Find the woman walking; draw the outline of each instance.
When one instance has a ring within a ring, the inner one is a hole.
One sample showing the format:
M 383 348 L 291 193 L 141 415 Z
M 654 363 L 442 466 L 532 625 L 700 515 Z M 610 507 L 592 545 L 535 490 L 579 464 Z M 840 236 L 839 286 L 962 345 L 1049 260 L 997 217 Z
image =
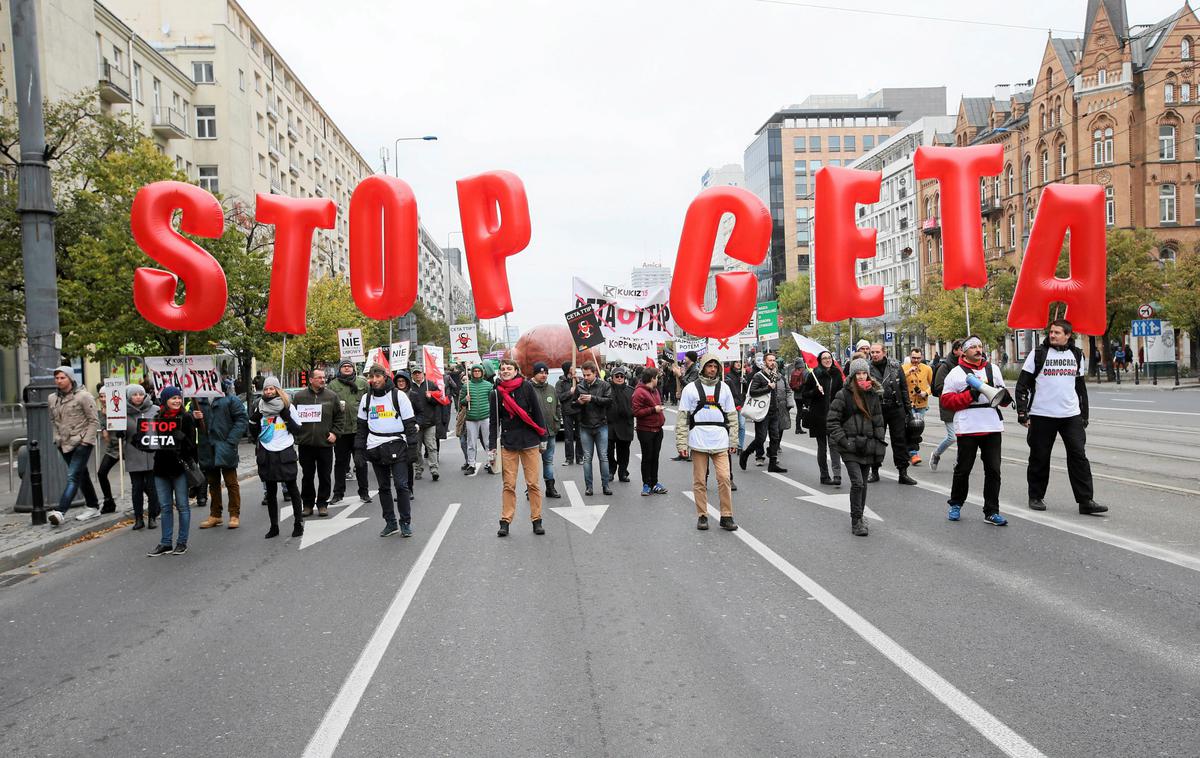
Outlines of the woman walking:
M 821 484 L 841 487 L 841 459 L 837 448 L 828 444 L 826 419 L 832 399 L 843 388 L 844 382 L 840 369 L 834 366 L 831 353 L 823 350 L 818 356 L 818 366 L 808 373 L 801 393 L 802 403 L 807 410 L 804 420 L 810 436 L 817 441 L 817 457 Z
M 610 372 L 610 389 L 613 399 L 607 410 L 609 431 L 608 452 L 610 467 L 617 480 L 626 483 L 630 481 L 629 470 L 630 447 L 635 434 L 635 418 L 633 414 L 632 401 L 633 390 L 628 383 L 628 370 L 623 366 L 618 366 Z
M 160 510 L 153 470 L 155 455 L 153 451 L 145 449 L 142 436 L 149 432 L 148 423 L 156 417 L 160 407 L 151 402 L 142 385 L 133 384 L 126 386 L 127 408 L 127 428 L 133 431 L 116 433 L 123 437 L 124 458 L 131 485 L 131 495 L 135 518 L 132 530 L 146 529 L 145 515 L 149 518 L 149 528 L 156 528 Z M 145 508 L 147 501 L 149 506 L 147 515 Z
M 256 460 L 260 479 L 265 485 L 270 528 L 264 538 L 278 537 L 279 508 L 277 499 L 279 484 L 283 484 L 285 496 L 292 504 L 294 522 L 292 536 L 297 537 L 304 535 L 300 494 L 296 482 L 298 457 L 295 448 L 295 435 L 301 431 L 300 425 L 293 417 L 290 402 L 277 377 L 271 376 L 265 380 L 261 397 L 250 419 L 251 428 L 257 428 Z
M 881 396 L 882 388 L 870 375 L 870 367 L 866 359 L 856 358 L 849 364 L 849 382 L 833 397 L 826 419 L 828 437 L 839 451 L 851 482 L 850 503 L 852 524 L 851 533 L 856 536 L 868 536 L 868 525 L 864 515 L 867 490 L 866 476 L 872 467 L 881 465 L 886 448 L 886 428 L 883 417 Z
M 198 467 L 195 440 L 196 425 L 192 415 L 183 411 L 183 398 L 179 389 L 173 386 L 166 386 L 159 395 L 163 405 L 156 418 L 150 424 L 151 431 L 146 437 L 147 447 L 154 450 L 153 474 L 161 511 L 161 542 L 147 555 L 155 557 L 171 553 L 178 556 L 187 553 L 190 523 L 189 480 L 187 469 L 188 465 Z M 179 528 L 177 536 L 173 534 L 175 509 L 179 511 Z
M 654 494 L 666 494 L 668 490 L 658 481 L 660 455 L 663 439 L 663 427 L 665 420 L 663 400 L 657 388 L 662 372 L 655 367 L 646 367 L 641 376 L 640 381 L 632 396 L 632 406 L 636 432 L 641 452 L 642 497 Z

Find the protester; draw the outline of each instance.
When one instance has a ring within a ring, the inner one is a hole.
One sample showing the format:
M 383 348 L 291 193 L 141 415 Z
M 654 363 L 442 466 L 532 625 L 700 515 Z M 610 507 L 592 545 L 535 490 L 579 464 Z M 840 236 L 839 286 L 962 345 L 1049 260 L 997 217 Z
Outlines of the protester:
M 803 402 L 807 409 L 805 421 L 810 436 L 817 441 L 817 460 L 820 473 L 820 484 L 841 487 L 841 458 L 837 446 L 829 444 L 827 424 L 826 420 L 832 400 L 842 388 L 844 383 L 841 371 L 834 364 L 832 354 L 823 350 L 818 356 L 818 365 L 809 373 L 804 386 Z
M 530 511 L 533 533 L 539 535 L 545 534 L 541 516 L 542 505 L 541 478 L 541 454 L 547 447 L 548 432 L 543 419 L 543 404 L 532 384 L 521 376 L 518 364 L 510 359 L 501 359 L 499 366 L 499 381 L 495 384 L 493 405 L 496 409 L 496 424 L 490 428 L 490 448 L 495 449 L 499 440 L 503 484 L 502 495 L 502 510 L 497 533 L 498 537 L 506 537 L 516 511 L 516 482 L 519 466 L 523 469 Z
M 660 393 L 664 403 L 674 403 L 678 400 L 677 385 L 677 377 L 674 371 L 674 361 L 668 360 L 664 358 L 659 363 L 660 379 L 659 377 L 660 389 Z
M 571 403 L 571 396 L 574 390 L 577 380 L 573 363 L 565 360 L 562 364 L 562 375 L 556 383 L 555 388 L 560 410 L 564 438 L 565 458 L 565 465 L 569 466 L 578 463 L 582 463 L 583 451 L 582 442 L 580 438 L 578 423 L 579 411 L 578 406 Z
M 264 389 L 265 379 L 261 371 L 256 371 L 256 373 L 252 380 L 252 385 L 256 392 L 260 392 Z
M 131 489 L 131 499 L 134 511 L 133 530 L 140 530 L 147 527 L 145 519 L 148 515 L 148 527 L 154 529 L 160 514 L 160 509 L 154 477 L 154 454 L 142 441 L 143 434 L 139 427 L 141 421 L 155 419 L 159 410 L 158 406 L 151 402 L 143 387 L 138 384 L 129 384 L 125 390 L 127 405 L 127 430 L 122 435 L 125 466 L 130 479 Z
M 241 503 L 238 470 L 240 462 L 239 443 L 246 434 L 248 425 L 248 415 L 242 402 L 234 393 L 234 381 L 226 377 L 221 384 L 224 395 L 208 403 L 199 422 L 201 432 L 198 453 L 200 467 L 205 474 L 209 495 L 209 515 L 199 526 L 200 530 L 222 525 L 223 521 L 222 481 L 227 491 L 229 506 L 229 529 L 240 528 L 240 509 Z
M 901 368 L 907 383 L 911 414 L 923 420 L 926 414 L 933 381 L 933 370 L 924 361 L 923 350 L 914 347 L 910 352 L 909 360 Z M 908 449 L 911 465 L 919 465 L 922 461 L 920 455 L 921 436 L 911 433 L 913 428 L 909 427 L 908 440 Z
M 733 392 L 735 405 L 738 412 L 738 450 L 739 454 L 745 447 L 745 419 L 740 412 L 744 404 L 749 383 L 749 379 L 743 371 L 743 365 L 741 361 L 733 361 L 725 378 L 725 382 Z
M 956 437 L 954 429 L 954 413 L 939 401 L 939 416 L 945 425 L 946 433 L 944 438 L 938 445 L 930 460 L 929 467 L 931 471 L 936 471 L 941 457 L 945 452 L 955 441 Z M 956 340 L 952 343 L 951 354 L 945 358 L 936 372 L 930 394 L 940 398 L 943 390 L 946 377 L 957 366 L 962 354 L 962 340 Z
M 608 434 L 608 446 L 607 451 L 611 472 L 616 474 L 617 481 L 627 484 L 630 480 L 629 469 L 630 449 L 634 436 L 634 417 L 632 404 L 633 388 L 628 385 L 628 371 L 622 366 L 618 366 L 610 372 L 611 379 L 610 390 L 612 399 L 607 412 Z
M 352 464 L 359 497 L 362 503 L 371 503 L 367 467 L 362 451 L 354 448 L 358 422 L 356 410 L 367 390 L 366 380 L 357 375 L 354 362 L 343 359 L 338 365 L 335 379 L 327 386 L 338 398 L 341 411 L 340 423 L 333 428 L 336 438 L 334 445 L 335 462 L 330 503 L 337 503 L 345 496 L 347 481 Z
M 398 391 L 383 366 L 373 365 L 368 372 L 369 391 L 363 398 L 358 408 L 359 423 L 355 448 L 365 451 L 366 458 L 372 465 L 379 484 L 378 492 L 385 525 L 379 537 L 392 536 L 398 532 L 404 537 L 412 537 L 410 492 L 407 479 L 409 447 L 407 440 L 414 439 L 418 433 L 418 426 L 408 397 Z M 393 487 L 397 495 L 394 502 L 392 493 Z
M 952 521 L 959 521 L 961 508 L 969 493 L 970 474 L 978 451 L 984 466 L 984 518 L 990 525 L 1005 526 L 1008 520 L 999 513 L 999 496 L 1001 485 L 1001 434 L 1003 430 L 1003 418 L 998 408 L 994 408 L 982 391 L 984 385 L 1004 389 L 1003 374 L 988 363 L 982 340 L 972 335 L 963 344 L 958 366 L 951 371 L 946 378 L 941 397 L 942 405 L 954 412 L 955 433 L 959 447 L 949 502 L 948 518 Z M 1011 398 L 1005 398 L 1002 405 L 1011 405 Z
M 1090 463 L 1086 454 L 1086 430 L 1089 410 L 1082 350 L 1074 344 L 1073 326 L 1065 318 L 1051 321 L 1046 339 L 1027 357 L 1016 385 L 1016 404 L 1019 422 L 1028 428 L 1027 441 L 1030 450 L 1027 471 L 1029 508 L 1040 511 L 1046 510 L 1044 499 L 1049 479 L 1051 453 L 1057 436 L 1061 436 L 1067 453 L 1067 471 L 1073 494 L 1081 514 L 1092 515 L 1106 512 L 1109 507 L 1095 503 Z
M 180 389 L 168 385 L 160 393 L 161 408 L 156 418 L 148 447 L 154 450 L 153 472 L 157 496 L 161 509 L 161 531 L 160 542 L 147 556 L 155 557 L 167 554 L 182 555 L 187 553 L 190 525 L 189 478 L 188 469 L 193 466 L 198 469 L 196 444 L 196 421 L 183 410 L 184 402 Z M 174 514 L 177 509 L 179 517 L 179 528 L 177 537 L 174 533 Z
M 479 448 L 483 447 L 488 454 L 488 462 L 485 467 L 489 475 L 494 473 L 492 465 L 495 453 L 486 448 L 489 438 L 490 419 L 493 412 L 490 399 L 493 386 L 485 377 L 482 365 L 476 364 L 471 367 L 468 380 L 461 391 L 460 402 L 467 407 L 465 430 L 467 449 L 467 468 L 464 472 L 468 477 L 478 473 L 478 462 Z
M 804 386 L 810 372 L 803 356 L 798 356 L 794 361 L 789 375 L 788 384 L 793 396 L 794 405 L 797 413 L 795 427 L 795 432 L 798 436 L 803 430 L 802 420 L 806 410 L 802 399 Z
M 294 446 L 296 437 L 302 433 L 302 425 L 295 419 L 295 411 L 277 377 L 271 376 L 265 380 L 261 396 L 249 422 L 257 432 L 256 459 L 259 476 L 266 489 L 266 499 L 270 523 L 266 538 L 273 538 L 279 535 L 279 514 L 278 495 L 279 485 L 282 484 L 285 498 L 291 502 L 294 520 L 292 537 L 303 536 L 303 521 L 301 496 L 296 483 L 298 457 Z
M 344 413 L 341 398 L 328 387 L 324 370 L 318 368 L 310 371 L 308 386 L 297 391 L 292 401 L 297 413 L 305 407 L 318 417 L 304 420 L 297 438 L 301 476 L 301 496 L 304 518 L 312 516 L 315 507 L 319 517 L 327 517 L 331 491 L 331 478 L 337 434 L 336 430 L 341 428 Z
M 790 421 L 790 413 L 795 404 L 794 396 L 790 388 L 777 369 L 777 356 L 773 353 L 769 352 L 764 355 L 762 370 L 756 373 L 749 386 L 748 394 L 751 398 L 770 394 L 770 403 L 768 411 L 763 420 L 755 422 L 755 438 L 749 447 L 742 450 L 739 459 L 739 466 L 745 471 L 747 461 L 751 454 L 761 457 L 769 436 L 769 445 L 766 449 L 769 472 L 787 473 L 787 469 L 779 465 L 778 461 L 782 435 Z
M 694 351 L 685 351 L 682 364 L 671 362 L 669 368 L 673 376 L 676 388 L 674 396 L 681 399 L 683 390 L 687 385 L 695 382 L 699 377 L 698 354 Z M 680 453 L 670 460 L 677 461 L 685 461 L 689 460 L 687 455 Z
M 100 486 L 102 501 L 101 508 L 95 515 L 112 513 L 116 512 L 116 503 L 113 497 L 109 475 L 112 469 L 120 463 L 119 443 L 116 432 L 110 433 L 107 427 L 107 412 L 105 407 L 98 407 L 97 412 L 98 427 L 104 445 L 104 449 L 97 470 L 97 479 Z M 103 383 L 97 385 L 97 397 L 103 397 Z
M 868 523 L 864 515 L 870 470 L 882 462 L 887 444 L 880 386 L 872 375 L 870 364 L 862 358 L 856 358 L 850 362 L 847 380 L 830 402 L 826 420 L 829 439 L 845 464 L 851 484 L 850 499 L 851 533 L 855 536 L 868 536 Z
M 556 489 L 553 464 L 555 451 L 556 435 L 561 427 L 563 418 L 556 388 L 548 383 L 549 368 L 546 363 L 540 361 L 533 364 L 533 375 L 530 385 L 540 402 L 544 425 L 547 431 L 544 448 L 541 452 L 542 462 L 542 474 L 544 482 L 544 497 L 556 499 L 562 498 Z
M 871 342 L 866 339 L 860 339 L 855 345 L 854 353 L 851 356 L 851 360 L 854 358 L 860 357 L 870 362 L 871 358 Z
M 738 528 L 733 517 L 730 462 L 732 453 L 736 450 L 736 413 L 732 393 L 722 380 L 720 362 L 714 356 L 705 361 L 698 381 L 685 386 L 680 394 L 679 410 L 676 420 L 676 446 L 681 455 L 688 454 L 693 464 L 693 497 L 697 513 L 697 530 L 708 530 L 707 504 L 707 479 L 710 461 L 715 469 L 720 507 L 720 527 L 733 532 Z
M 95 443 L 98 426 L 97 408 L 93 396 L 75 382 L 73 370 L 68 366 L 61 366 L 53 371 L 56 390 L 48 399 L 49 413 L 53 431 L 53 441 L 66 463 L 66 483 L 57 508 L 47 514 L 48 523 L 56 527 L 61 525 L 78 492 L 82 492 L 85 502 L 85 509 L 76 519 L 85 520 L 99 516 L 99 502 L 87 468 Z
M 872 377 L 881 387 L 881 396 L 884 419 L 889 429 L 893 460 L 898 472 L 898 483 L 906 485 L 918 484 L 907 472 L 911 463 L 907 424 L 911 413 L 908 386 L 897 361 L 887 356 L 882 343 L 874 343 L 869 347 L 871 358 L 869 364 Z M 879 465 L 875 464 L 868 477 L 869 482 L 879 482 Z
M 416 397 L 420 393 L 413 387 L 411 376 L 407 370 L 400 369 L 393 372 L 392 377 L 393 383 L 399 393 L 407 397 L 414 413 L 414 420 L 417 425 L 417 430 L 415 434 L 406 437 L 407 449 L 407 458 L 405 466 L 407 487 L 410 500 L 415 501 L 415 463 L 420 456 L 420 447 L 421 441 L 420 424 L 416 409 Z
M 451 401 L 433 382 L 426 379 L 422 369 L 417 368 L 412 371 L 412 387 L 409 394 L 417 420 L 420 438 L 420 449 L 414 463 L 415 479 L 421 479 L 427 464 L 433 481 L 439 481 L 439 462 L 440 440 L 445 439 L 448 431 L 448 409 Z
M 652 494 L 666 494 L 668 490 L 659 482 L 659 463 L 663 437 L 663 427 L 665 423 L 664 405 L 656 384 L 663 374 L 657 368 L 647 367 L 641 374 L 640 383 L 634 392 L 631 400 L 637 436 L 641 453 L 642 496 L 648 496 Z
M 594 362 L 588 361 L 582 365 L 583 378 L 577 382 L 569 397 L 569 404 L 578 409 L 577 421 L 583 446 L 585 494 L 589 496 L 593 495 L 593 456 L 599 456 L 602 488 L 603 495 L 611 495 L 610 483 L 611 478 L 608 454 L 608 440 L 607 411 L 612 399 L 609 384 L 598 377 L 598 368 Z

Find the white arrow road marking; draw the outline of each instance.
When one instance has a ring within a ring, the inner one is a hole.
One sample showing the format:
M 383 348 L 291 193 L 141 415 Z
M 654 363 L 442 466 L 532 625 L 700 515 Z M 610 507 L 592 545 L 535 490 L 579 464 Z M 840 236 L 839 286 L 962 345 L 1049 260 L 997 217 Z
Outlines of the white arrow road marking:
M 322 721 L 303 752 L 303 758 L 331 758 L 377 668 L 382 660 L 441 544 L 461 504 L 453 502 L 448 508 L 396 594 L 392 602 L 342 686 Z
M 563 487 L 571 504 L 571 507 L 555 507 L 549 509 L 585 531 L 589 535 L 594 532 L 609 506 L 608 504 L 590 505 L 585 504 L 574 481 L 568 480 L 563 482 Z
M 280 502 L 280 509 L 279 520 L 281 523 L 293 516 L 291 505 L 285 500 Z M 349 503 L 343 502 L 329 506 L 333 508 L 343 507 L 343 512 L 349 512 L 364 504 L 359 501 L 355 503 Z M 308 526 L 309 524 L 326 522 L 325 518 L 318 521 L 319 517 L 314 515 L 306 518 L 303 523 Z M 369 490 L 368 496 L 373 500 L 378 495 L 378 490 Z M 283 497 L 283 493 L 281 491 L 278 496 Z M 353 496 L 357 500 L 357 494 Z
M 299 549 L 302 550 L 337 534 L 358 524 L 370 519 L 366 517 L 349 517 L 353 512 L 364 504 L 360 501 L 355 501 L 345 506 L 331 518 L 323 519 L 307 519 L 304 525 L 305 529 Z
M 808 497 L 798 495 L 797 499 L 826 507 L 845 514 L 849 514 L 849 494 L 843 493 L 827 493 L 814 489 L 776 472 L 764 472 L 768 475 L 808 493 Z M 864 515 L 880 522 L 884 521 L 878 514 L 868 507 L 864 507 Z
M 734 535 L 816 600 L 856 634 L 1008 756 L 1027 758 L 1044 758 L 1043 753 L 923 662 L 811 578 L 770 548 L 751 535 L 742 526 Z M 707 510 L 711 519 L 720 519 L 720 513 L 709 505 Z M 684 491 L 684 495 L 694 502 L 693 493 Z

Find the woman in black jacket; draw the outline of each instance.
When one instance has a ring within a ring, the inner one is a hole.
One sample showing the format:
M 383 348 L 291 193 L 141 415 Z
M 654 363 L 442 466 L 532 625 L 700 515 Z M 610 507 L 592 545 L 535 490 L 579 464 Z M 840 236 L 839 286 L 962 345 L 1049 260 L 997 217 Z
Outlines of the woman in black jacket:
M 866 475 L 872 466 L 878 466 L 883 460 L 886 449 L 886 428 L 882 413 L 881 386 L 870 376 L 870 367 L 866 360 L 857 357 L 849 364 L 849 383 L 833 397 L 826 419 L 828 437 L 839 451 L 851 482 L 850 503 L 852 524 L 851 531 L 855 536 L 868 536 L 868 527 L 864 514 L 867 488 Z
M 189 479 L 186 467 L 190 464 L 198 469 L 196 442 L 196 424 L 192 415 L 183 411 L 183 400 L 180 390 L 173 386 L 167 386 L 160 393 L 161 409 L 139 441 L 145 449 L 154 451 L 153 469 L 155 486 L 161 508 L 161 542 L 147 555 L 154 557 L 166 554 L 183 555 L 187 552 L 190 523 Z M 179 531 L 173 548 L 173 516 L 176 509 L 179 514 Z
M 817 460 L 819 467 L 821 485 L 841 486 L 841 461 L 838 449 L 828 444 L 826 417 L 832 400 L 843 387 L 844 383 L 840 369 L 834 366 L 831 353 L 824 351 L 818 355 L 818 365 L 807 376 L 801 394 L 801 402 L 807 409 L 804 420 L 810 436 L 817 440 Z
M 260 399 L 250 417 L 250 429 L 257 430 L 256 459 L 260 480 L 264 483 L 271 526 L 265 538 L 278 537 L 279 508 L 277 500 L 279 484 L 283 484 L 285 496 L 292 504 L 294 522 L 292 536 L 297 537 L 304 535 L 300 493 L 296 483 L 298 458 L 295 446 L 295 436 L 301 432 L 301 426 L 294 418 L 290 401 L 276 376 L 266 378 Z
M 610 373 L 610 388 L 612 400 L 607 410 L 608 432 L 608 454 L 610 465 L 620 482 L 630 482 L 629 468 L 630 450 L 634 435 L 634 419 L 632 403 L 633 388 L 628 384 L 628 373 L 625 367 L 619 366 Z

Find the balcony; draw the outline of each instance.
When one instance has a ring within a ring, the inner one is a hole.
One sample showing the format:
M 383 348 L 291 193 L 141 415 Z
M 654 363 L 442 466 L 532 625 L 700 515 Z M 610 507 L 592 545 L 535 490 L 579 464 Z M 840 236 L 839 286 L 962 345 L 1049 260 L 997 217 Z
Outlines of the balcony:
M 284 194 L 282 180 L 276 176 L 273 175 L 270 180 L 271 193 L 276 194 Z
M 289 139 L 294 142 L 300 140 L 300 134 L 295 124 L 289 121 L 287 125 L 287 134 Z
M 313 155 L 313 159 L 317 165 L 324 165 L 324 155 L 320 149 L 314 149 Z
M 289 162 L 288 166 L 288 170 L 291 175 L 295 177 L 299 177 L 301 175 L 301 171 L 299 165 L 293 162 Z
M 934 216 L 929 218 L 922 222 L 921 229 L 923 234 L 930 234 L 928 235 L 940 234 L 941 229 L 939 217 Z
M 342 176 L 340 174 L 336 174 L 334 179 L 337 185 L 342 185 L 344 181 Z
M 1088 76 L 1078 75 L 1074 77 L 1073 88 L 1076 99 L 1083 94 L 1108 89 L 1127 89 L 1132 90 L 1133 86 L 1131 63 L 1124 63 L 1120 71 L 1107 71 L 1102 81 L 1099 73 Z
M 98 79 L 99 87 L 99 96 L 106 103 L 128 104 L 132 102 L 130 80 L 129 75 L 119 69 L 108 61 L 104 60 L 99 69 Z
M 269 155 L 273 161 L 279 162 L 283 160 L 284 155 L 275 145 L 270 145 L 268 149 Z
M 158 136 L 168 139 L 186 139 L 188 135 L 184 118 L 179 112 L 172 108 L 155 108 L 152 114 L 151 123 L 152 131 Z
M 315 184 L 315 192 L 316 196 L 321 197 L 326 197 L 326 192 L 325 187 L 320 183 Z
M 988 198 L 986 197 L 981 197 L 980 206 L 982 215 L 986 217 L 992 215 L 999 214 L 1002 210 L 1001 200 L 997 197 Z
M 269 119 L 273 122 L 278 122 L 280 117 L 279 113 L 275 109 L 272 105 L 268 104 L 266 108 L 266 114 Z

